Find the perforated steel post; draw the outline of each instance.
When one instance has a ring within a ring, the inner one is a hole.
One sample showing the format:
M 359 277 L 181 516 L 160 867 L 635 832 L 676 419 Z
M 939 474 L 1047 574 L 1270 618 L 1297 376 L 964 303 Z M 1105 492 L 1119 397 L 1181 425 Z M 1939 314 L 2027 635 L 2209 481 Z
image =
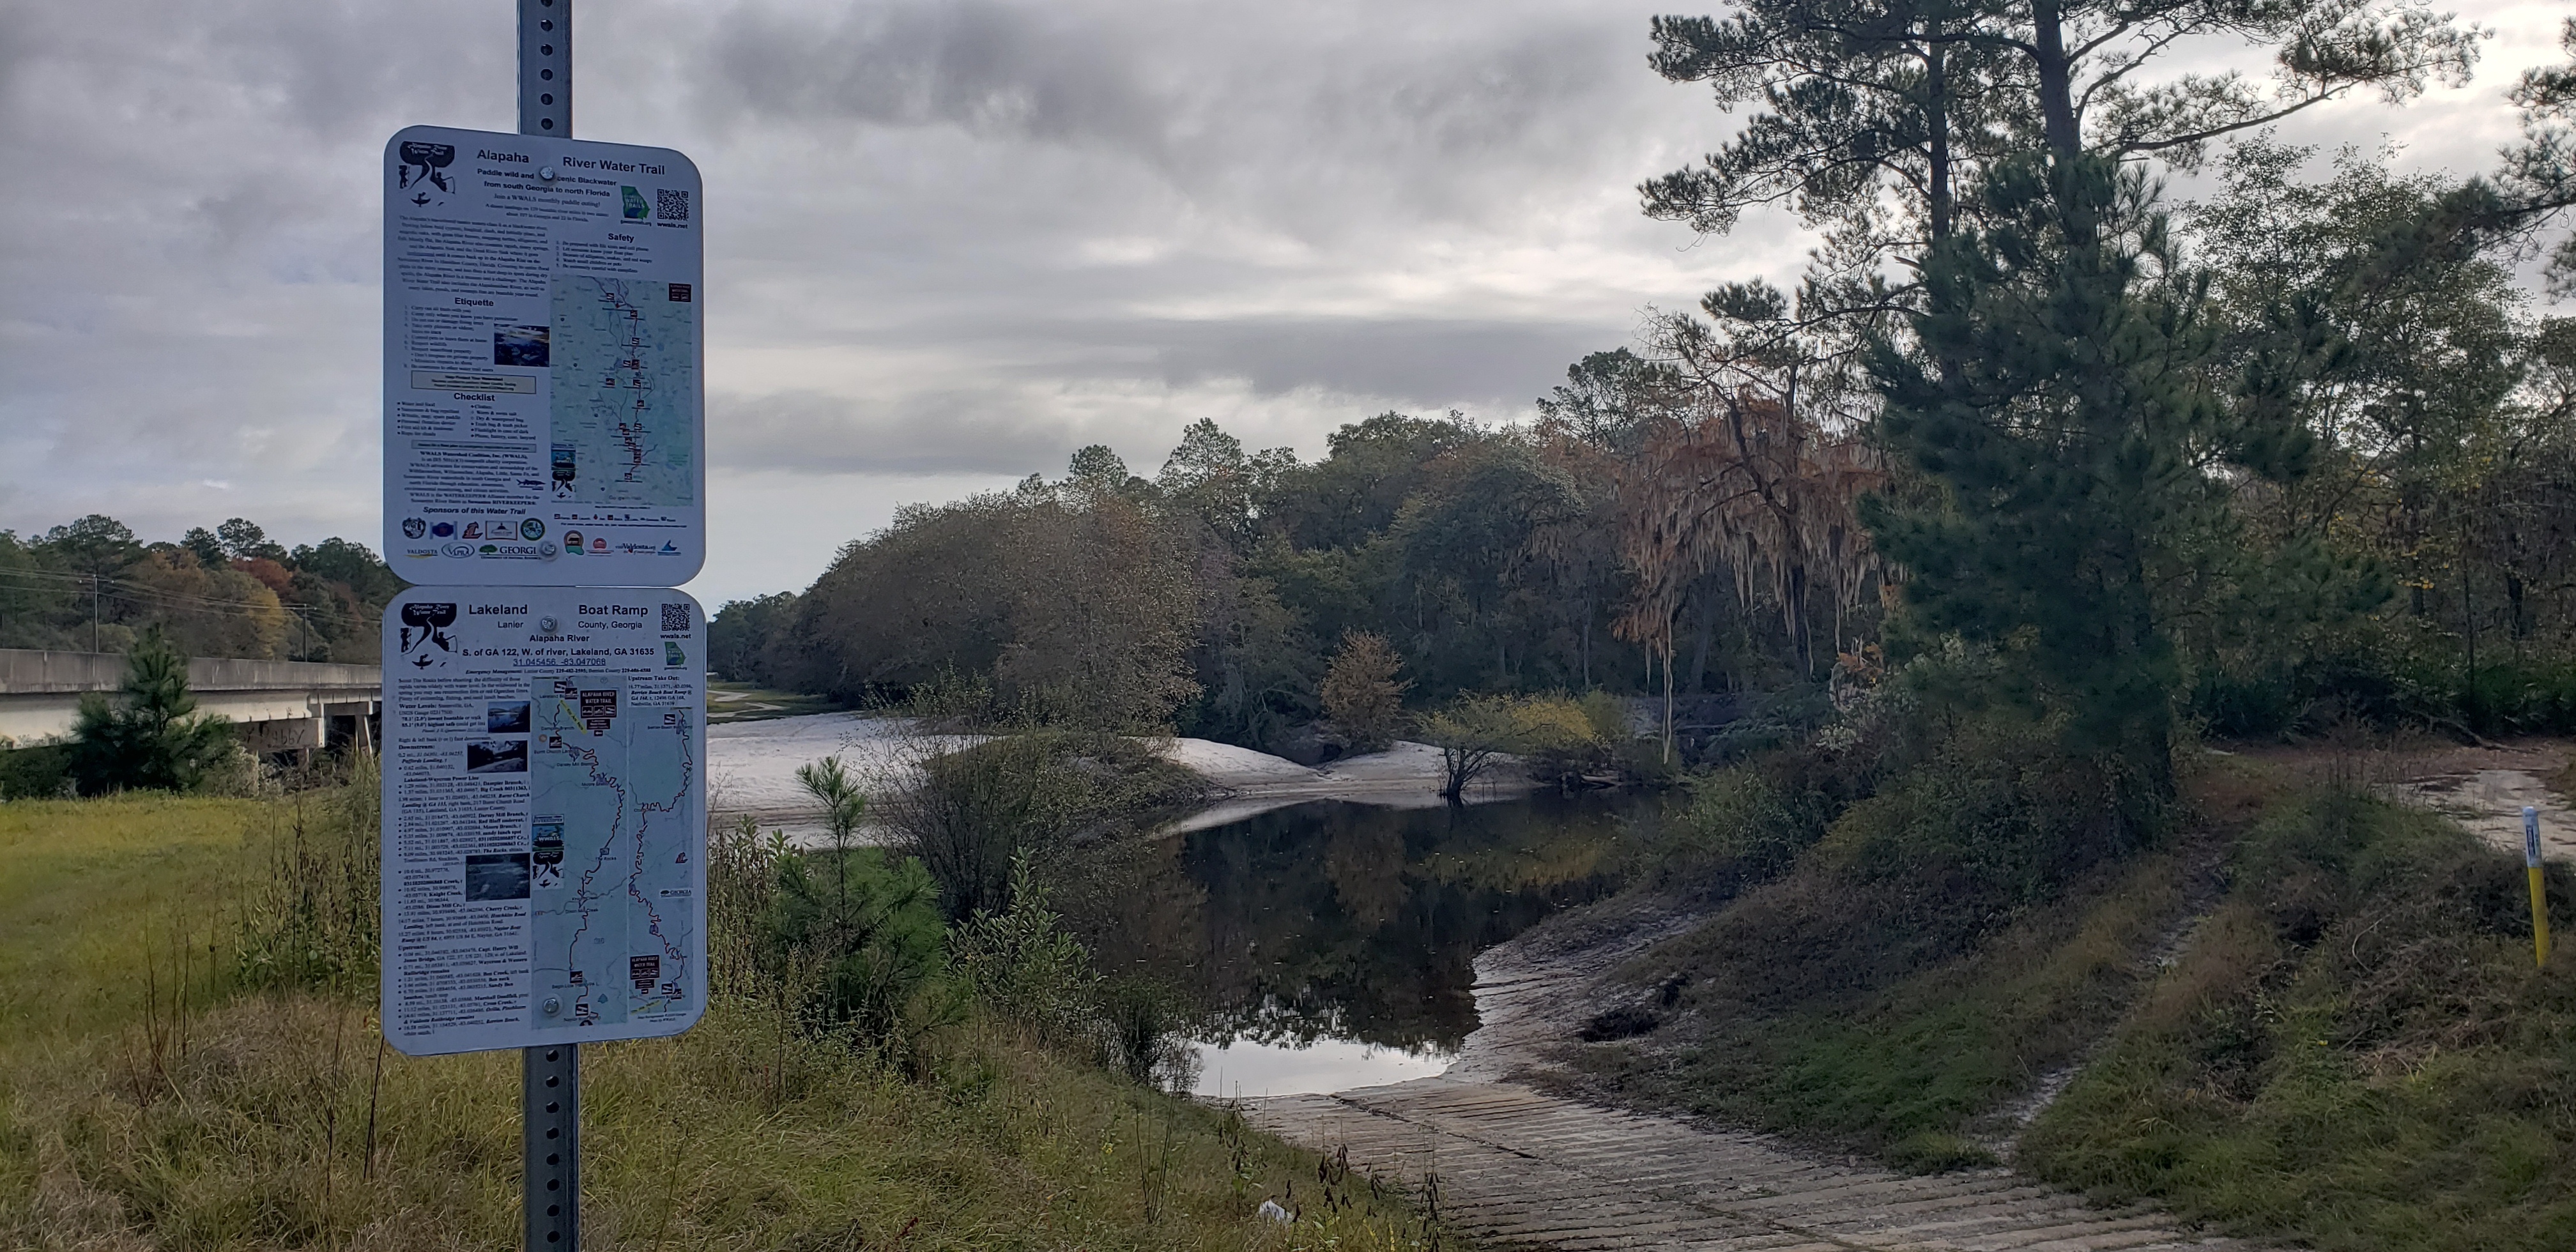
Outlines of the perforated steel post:
M 574 1252 L 579 1242 L 579 1072 L 577 1044 L 523 1048 L 523 1124 L 526 1248 L 531 1252 Z
M 578 1044 L 567 1042 L 558 1045 L 523 1049 L 523 1123 L 525 1247 L 531 1252 L 577 1252 L 579 1241 L 579 1083 Z M 567 138 L 572 135 L 571 0 L 518 0 L 519 133 Z
M 518 0 L 518 130 L 523 134 L 568 138 L 572 135 L 572 100 L 570 0 Z

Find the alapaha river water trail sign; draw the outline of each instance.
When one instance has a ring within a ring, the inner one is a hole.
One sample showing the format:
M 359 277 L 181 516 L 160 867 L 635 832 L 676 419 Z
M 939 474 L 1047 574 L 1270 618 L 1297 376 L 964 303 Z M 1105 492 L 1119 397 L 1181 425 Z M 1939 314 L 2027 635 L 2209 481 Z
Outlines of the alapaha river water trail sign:
M 422 126 L 401 130 L 385 145 L 383 412 L 385 547 L 395 571 L 412 582 L 673 587 L 697 575 L 705 557 L 701 183 L 693 163 L 668 149 Z
M 384 490 L 387 547 L 395 569 L 417 586 L 389 607 L 384 622 L 383 1023 L 390 1043 L 414 1055 L 676 1035 L 704 1010 L 704 611 L 675 586 L 704 563 L 703 299 L 699 175 L 677 151 L 529 135 L 411 126 L 385 145 Z

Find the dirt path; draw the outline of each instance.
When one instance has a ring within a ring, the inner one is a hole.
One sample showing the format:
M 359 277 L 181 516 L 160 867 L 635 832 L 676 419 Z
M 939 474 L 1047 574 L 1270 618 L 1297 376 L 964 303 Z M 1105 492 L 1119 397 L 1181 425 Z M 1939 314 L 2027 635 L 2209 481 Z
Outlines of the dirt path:
M 1604 972 L 1697 918 L 1671 901 L 1618 901 L 1502 944 L 1477 958 L 1479 1027 L 1450 1071 L 1438 1077 L 1326 1095 L 1287 1096 L 1247 1102 L 1247 1117 L 1272 1131 L 1328 1152 L 1346 1149 L 1353 1166 L 1419 1188 L 1426 1176 L 1437 1177 L 1440 1212 L 1472 1237 L 1496 1244 L 1581 1250 L 1653 1247 L 1783 1252 L 1846 1250 L 2091 1252 L 2165 1248 L 2252 1249 L 2255 1245 L 2198 1237 L 2150 1209 L 2104 1209 L 2001 1168 L 1918 1177 L 1801 1150 L 1755 1133 L 1711 1129 L 1674 1117 L 1612 1109 L 1553 1093 L 1551 1050 L 1605 1004 L 1587 992 Z
M 2576 861 L 2576 811 L 2549 784 L 2570 761 L 2566 743 L 2554 740 L 2535 740 L 2475 749 L 2454 749 L 2411 762 L 2389 786 L 2401 798 L 2451 816 L 2483 841 L 2509 853 L 2520 854 L 2524 843 L 2521 809 L 2526 806 L 2536 808 L 2544 858 Z
M 2523 848 L 2522 807 L 2536 807 L 2545 858 L 2576 861 L 2576 808 L 2553 787 L 2562 784 L 2562 774 L 2576 759 L 2576 744 L 2559 738 L 2537 737 L 2466 745 L 2414 736 L 2396 743 L 2359 748 L 2317 744 L 2264 746 L 2240 749 L 2242 756 L 2287 770 L 2293 776 L 2367 787 L 2382 794 L 2444 814 L 2493 847 L 2519 857 Z

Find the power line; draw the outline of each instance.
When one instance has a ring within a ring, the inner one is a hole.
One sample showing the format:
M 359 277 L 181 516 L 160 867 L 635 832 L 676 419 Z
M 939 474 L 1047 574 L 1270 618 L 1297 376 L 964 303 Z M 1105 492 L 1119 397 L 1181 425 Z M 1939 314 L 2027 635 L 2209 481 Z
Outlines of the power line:
M 172 611 L 222 614 L 238 618 L 264 619 L 267 613 L 258 605 L 157 588 L 131 579 L 86 575 L 70 575 L 30 569 L 0 569 L 0 581 L 14 579 L 59 585 L 47 588 L 30 588 L 71 592 L 88 589 L 93 600 L 91 651 L 99 650 L 99 602 L 107 586 L 114 585 L 120 598 L 144 608 L 156 608 L 165 613 Z M 361 603 L 345 607 L 337 603 L 315 604 L 282 600 L 275 601 L 283 617 L 302 629 L 310 646 L 327 646 L 329 641 L 308 616 L 319 611 L 350 614 L 362 634 L 381 630 L 382 608 Z
M 0 570 L 0 579 L 16 577 L 54 580 L 72 584 L 75 588 L 86 589 L 99 582 L 123 589 L 120 593 L 130 598 L 147 598 L 173 602 L 190 602 L 222 610 L 253 612 L 257 610 L 240 602 L 153 587 L 130 579 L 116 578 L 96 578 L 84 575 L 61 575 L 29 570 Z M 300 612 L 341 609 L 338 604 L 297 602 L 279 599 L 279 608 Z M 356 607 L 361 614 L 381 615 L 381 608 L 369 608 L 362 602 Z

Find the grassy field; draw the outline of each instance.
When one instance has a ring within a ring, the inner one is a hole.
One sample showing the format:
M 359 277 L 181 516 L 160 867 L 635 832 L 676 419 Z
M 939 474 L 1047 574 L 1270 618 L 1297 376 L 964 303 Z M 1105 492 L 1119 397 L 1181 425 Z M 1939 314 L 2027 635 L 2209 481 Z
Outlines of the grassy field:
M 338 971 L 290 990 L 249 990 L 243 954 L 278 949 L 273 936 L 245 945 L 245 922 L 335 906 L 330 890 L 276 884 L 328 859 L 295 855 L 296 841 L 347 838 L 351 807 L 308 795 L 301 828 L 294 802 L 141 797 L 0 805 L 0 1207 L 0 1246 L 37 1248 L 512 1248 L 518 1241 L 517 1057 L 500 1053 L 414 1061 L 379 1044 L 365 971 Z M 1402 1199 L 1244 1127 L 1235 1116 L 1143 1088 L 1024 1042 L 1008 1027 L 979 1018 L 941 1040 L 924 1072 L 907 1077 L 805 1036 L 769 1006 L 727 1001 L 682 1038 L 585 1050 L 585 1235 L 596 1248 L 1272 1248 L 1399 1249 L 1456 1243 L 1412 1216 Z M 1254 1215 L 1264 1197 L 1293 1204 L 1304 1219 L 1289 1227 Z
M 2547 968 L 2534 968 L 2524 869 L 2441 818 L 2342 792 L 2283 795 L 2234 849 L 2233 890 L 2084 1073 L 2031 1129 L 2021 1159 L 2046 1178 L 2114 1197 L 2154 1195 L 2192 1215 L 2337 1251 L 2576 1248 L 2576 945 L 2559 942 Z M 2563 937 L 2576 920 L 2576 876 L 2552 867 L 2553 928 Z

